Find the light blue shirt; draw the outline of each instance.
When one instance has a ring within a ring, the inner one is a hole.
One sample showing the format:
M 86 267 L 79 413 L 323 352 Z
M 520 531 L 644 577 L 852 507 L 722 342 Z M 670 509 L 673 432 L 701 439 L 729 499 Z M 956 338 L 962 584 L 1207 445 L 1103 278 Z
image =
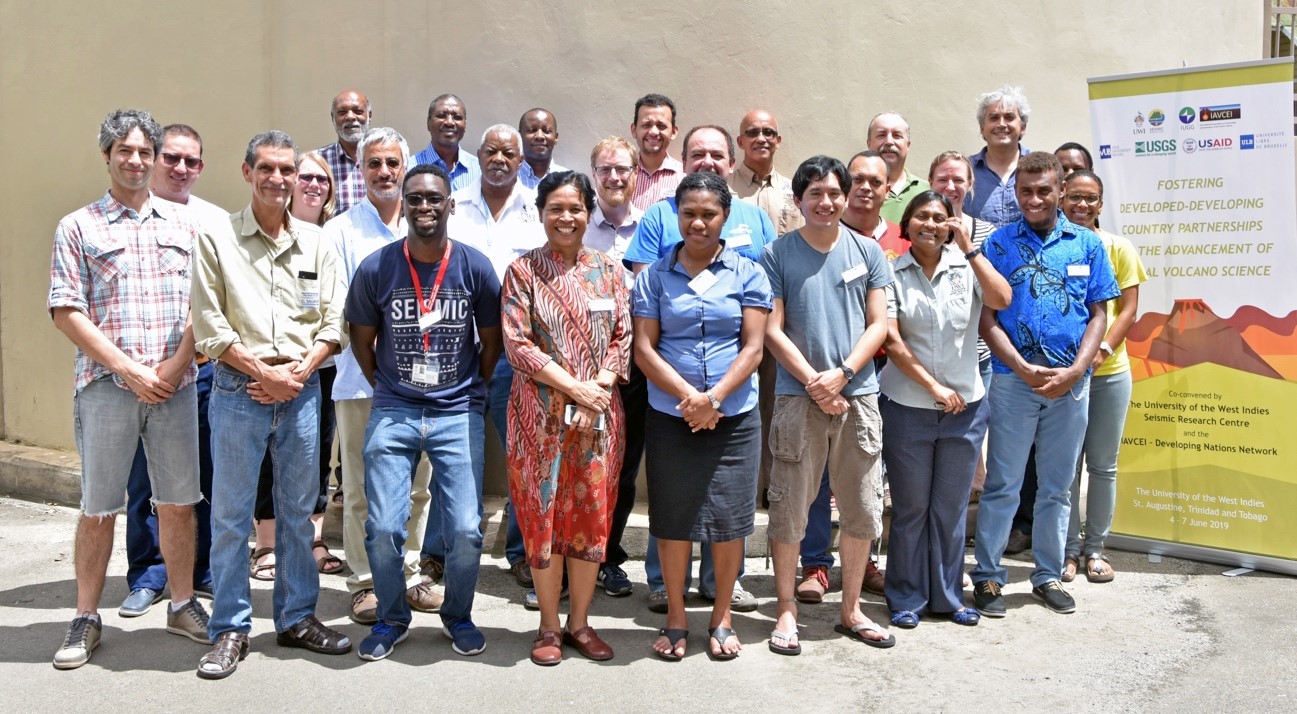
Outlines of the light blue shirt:
M 536 189 L 543 177 L 537 177 L 531 167 L 525 160 L 521 162 L 518 174 L 518 180 L 530 189 Z M 546 175 L 570 170 L 551 160 L 549 171 Z
M 966 196 L 963 207 L 963 213 L 988 222 L 997 227 L 1004 226 L 1020 219 L 1021 214 L 1016 197 L 1016 171 L 1003 181 L 997 173 L 988 166 L 985 159 L 987 152 L 985 148 L 969 157 L 972 168 L 973 186 Z M 1025 156 L 1030 150 L 1020 146 L 1020 156 Z
M 413 162 L 413 166 L 424 164 L 433 164 L 445 170 L 451 178 L 451 192 L 457 191 L 473 184 L 482 176 L 479 162 L 475 155 L 460 149 L 456 165 L 453 170 L 447 165 L 436 151 L 434 146 L 431 144 L 416 155 Z
M 344 291 L 349 290 L 352 278 L 366 257 L 392 242 L 403 239 L 407 232 L 406 222 L 403 216 L 398 218 L 397 231 L 393 232 L 382 220 L 367 194 L 361 201 L 323 226 L 325 242 L 330 245 L 338 257 L 339 271 Z M 335 359 L 337 371 L 331 397 L 336 401 L 373 398 L 373 391 L 348 345 Z
M 678 248 L 637 275 L 632 296 L 632 316 L 657 320 L 661 326 L 657 351 L 683 379 L 701 393 L 716 385 L 737 358 L 741 346 L 742 308 L 753 307 L 771 310 L 772 300 L 769 280 L 759 265 L 727 248 L 706 268 L 717 278 L 716 282 L 700 295 L 688 285 L 693 280 L 678 262 Z M 757 406 L 756 371 L 722 401 L 720 411 L 725 417 L 745 413 Z M 680 400 L 648 381 L 649 406 L 660 412 L 679 417 L 676 407 Z
M 637 263 L 650 264 L 669 255 L 674 247 L 683 241 L 680 231 L 676 202 L 674 197 L 657 202 L 646 209 L 623 260 L 628 268 Z M 731 203 L 729 216 L 723 226 L 720 238 L 728 248 L 753 261 L 759 261 L 765 245 L 775 242 L 777 236 L 773 224 L 765 212 L 755 205 L 735 198 Z

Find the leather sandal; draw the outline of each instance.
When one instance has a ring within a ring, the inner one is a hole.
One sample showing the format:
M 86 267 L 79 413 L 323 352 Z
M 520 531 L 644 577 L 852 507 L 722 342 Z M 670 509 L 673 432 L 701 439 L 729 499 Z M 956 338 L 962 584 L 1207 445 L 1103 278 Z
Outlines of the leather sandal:
M 737 639 L 736 635 L 732 629 L 724 626 L 717 626 L 708 630 L 709 639 L 713 640 L 717 642 L 719 651 L 716 652 L 712 651 L 709 642 L 708 652 L 709 658 L 715 661 L 726 661 L 735 659 L 738 655 L 738 652 L 724 652 L 724 646 L 726 641 L 731 638 Z
M 542 666 L 553 666 L 559 664 L 562 660 L 561 636 L 559 632 L 553 631 L 540 631 L 534 641 L 530 657 L 533 663 Z
M 239 662 L 246 658 L 249 647 L 249 639 L 246 634 L 230 631 L 221 634 L 212 649 L 201 657 L 197 671 L 197 677 L 214 680 L 225 678 L 232 674 L 237 668 Z M 203 665 L 215 665 L 217 669 L 206 669 Z
M 1093 553 L 1086 556 L 1086 576 L 1088 581 L 1092 583 L 1105 583 L 1110 582 L 1115 578 L 1115 573 L 1108 561 L 1108 559 L 1103 553 Z
M 326 626 L 318 620 L 314 614 L 310 614 L 286 630 L 277 634 L 276 642 L 281 646 L 303 648 L 317 653 L 332 655 L 343 654 L 353 649 L 350 640 L 343 634 Z
M 614 655 L 612 648 L 598 636 L 597 632 L 588 625 L 574 632 L 570 632 L 565 629 L 562 635 L 562 643 L 576 648 L 578 652 L 588 659 L 596 661 L 604 661 L 612 659 Z M 584 643 L 581 638 L 585 639 Z
M 249 561 L 249 574 L 252 579 L 269 582 L 273 582 L 275 578 L 273 572 L 269 575 L 264 574 L 268 571 L 274 571 L 277 563 L 274 562 L 261 564 L 257 562 L 267 555 L 275 555 L 275 549 L 272 547 L 262 547 L 252 551 Z
M 1080 566 L 1079 560 L 1077 556 L 1068 555 L 1065 559 L 1064 567 L 1060 577 L 1061 581 L 1065 583 L 1069 583 L 1074 581 Z
M 320 574 L 328 574 L 328 575 L 341 573 L 345 567 L 344 562 L 339 558 L 331 553 L 327 545 L 322 539 L 314 540 L 312 550 L 319 548 L 323 549 L 329 555 L 316 559 L 317 569 Z

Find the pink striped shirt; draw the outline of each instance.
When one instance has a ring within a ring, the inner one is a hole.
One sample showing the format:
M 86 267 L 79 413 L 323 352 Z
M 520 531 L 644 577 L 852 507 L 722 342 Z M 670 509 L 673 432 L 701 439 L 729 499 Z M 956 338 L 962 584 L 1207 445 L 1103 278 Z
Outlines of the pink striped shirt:
M 681 162 L 668 156 L 663 162 L 659 169 L 651 173 L 645 170 L 642 164 L 638 164 L 636 168 L 636 186 L 631 199 L 632 205 L 641 210 L 645 210 L 651 205 L 664 198 L 674 197 L 676 187 L 684 177 L 684 170 Z

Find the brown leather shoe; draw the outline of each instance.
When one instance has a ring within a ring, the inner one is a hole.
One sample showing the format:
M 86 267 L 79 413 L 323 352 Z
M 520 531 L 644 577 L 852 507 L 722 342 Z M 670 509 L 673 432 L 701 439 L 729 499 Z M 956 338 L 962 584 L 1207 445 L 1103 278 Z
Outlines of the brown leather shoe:
M 885 571 L 878 568 L 877 564 L 871 559 L 867 564 L 863 582 L 863 586 L 864 590 L 877 595 L 884 595 L 885 577 Z
M 586 658 L 597 661 L 604 661 L 612 659 L 614 655 L 612 648 L 604 641 L 598 635 L 592 627 L 587 626 L 574 632 L 569 632 L 565 629 L 562 636 L 564 644 L 574 647 Z
M 821 603 L 828 589 L 828 569 L 823 566 L 808 566 L 803 569 L 803 581 L 796 587 L 795 597 L 800 603 L 815 604 Z
M 444 573 L 444 564 L 432 558 L 425 558 L 420 560 L 420 573 L 424 584 L 430 584 L 439 582 L 443 579 Z
M 534 581 L 529 564 L 525 561 L 520 561 L 509 567 L 519 586 L 528 589 L 534 588 Z
M 412 609 L 422 612 L 431 613 L 438 613 L 445 597 L 433 590 L 430 586 L 421 583 L 408 588 L 405 594 L 406 601 Z
M 345 635 L 324 625 L 311 613 L 283 632 L 278 633 L 276 640 L 281 647 L 300 647 L 320 654 L 337 655 L 349 652 L 352 648 L 350 641 Z
M 349 615 L 352 621 L 362 625 L 373 625 L 378 621 L 377 614 L 378 601 L 372 589 L 364 589 L 352 594 L 352 603 Z
M 562 660 L 562 652 L 560 634 L 554 631 L 539 632 L 533 643 L 530 659 L 535 664 L 543 666 L 551 666 L 559 664 Z

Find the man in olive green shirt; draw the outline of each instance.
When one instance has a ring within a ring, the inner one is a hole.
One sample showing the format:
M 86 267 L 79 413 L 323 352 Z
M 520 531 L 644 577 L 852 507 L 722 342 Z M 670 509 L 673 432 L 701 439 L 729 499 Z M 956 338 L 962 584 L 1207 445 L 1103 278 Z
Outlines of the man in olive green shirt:
M 913 197 L 930 188 L 929 182 L 908 172 L 905 167 L 911 143 L 909 124 L 903 116 L 893 111 L 886 111 L 875 116 L 869 124 L 867 142 L 868 149 L 879 153 L 887 164 L 890 187 L 881 212 L 881 216 L 892 223 L 900 223 L 905 208 Z
M 349 638 L 323 625 L 314 614 L 319 588 L 318 570 L 312 554 L 313 528 L 309 520 L 319 491 L 319 403 L 321 398 L 317 366 L 340 347 L 343 297 L 336 257 L 316 227 L 293 218 L 288 210 L 300 154 L 292 139 L 280 131 L 259 133 L 249 144 L 241 172 L 252 188 L 251 205 L 231 216 L 231 230 L 207 233 L 199 243 L 193 271 L 192 310 L 197 350 L 218 361 L 209 404 L 213 465 L 211 568 L 213 575 L 214 606 L 208 629 L 215 647 L 199 661 L 198 676 L 214 680 L 230 675 L 247 652 L 252 610 L 248 576 L 248 540 L 260 467 L 268 446 L 272 456 L 278 531 L 273 613 L 278 645 L 338 655 L 351 650 Z

